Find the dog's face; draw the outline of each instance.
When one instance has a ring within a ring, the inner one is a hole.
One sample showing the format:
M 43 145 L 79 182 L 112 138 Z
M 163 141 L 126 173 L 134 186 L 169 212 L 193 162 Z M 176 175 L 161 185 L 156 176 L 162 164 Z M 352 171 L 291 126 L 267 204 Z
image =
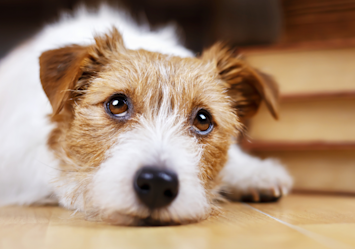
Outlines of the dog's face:
M 114 29 L 108 36 L 96 38 L 96 43 L 91 46 L 70 46 L 45 52 L 40 59 L 42 85 L 53 107 L 52 121 L 57 124 L 49 139 L 48 144 L 60 161 L 62 173 L 58 186 L 61 203 L 68 207 L 83 211 L 90 217 L 98 217 L 110 223 L 135 225 L 143 223 L 174 224 L 187 223 L 207 218 L 214 210 L 213 201 L 216 197 L 218 186 L 218 174 L 226 162 L 228 148 L 241 128 L 240 117 L 246 117 L 255 113 L 262 98 L 275 116 L 276 102 L 275 98 L 277 94 L 269 78 L 251 68 L 244 62 L 236 57 L 227 49 L 218 44 L 207 51 L 199 58 L 182 58 L 141 50 L 129 50 L 124 47 L 120 34 Z

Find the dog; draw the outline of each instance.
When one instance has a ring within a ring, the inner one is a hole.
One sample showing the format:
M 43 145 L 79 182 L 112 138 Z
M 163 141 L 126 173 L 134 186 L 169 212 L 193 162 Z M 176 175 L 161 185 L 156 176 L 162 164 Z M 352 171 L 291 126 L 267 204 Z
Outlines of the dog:
M 118 225 L 169 224 L 183 224 L 201 221 L 219 212 L 218 201 L 225 197 L 237 200 L 273 201 L 288 193 L 292 185 L 292 180 L 286 169 L 275 160 L 255 158 L 243 152 L 236 143 L 236 139 L 243 129 L 242 120 L 255 114 L 261 102 L 265 103 L 272 115 L 277 119 L 277 86 L 271 77 L 255 69 L 225 45 L 218 43 L 197 56 L 180 44 L 173 26 L 167 26 L 153 32 L 147 25 L 139 26 L 124 12 L 103 6 L 94 13 L 82 8 L 72 16 L 64 15 L 59 22 L 46 26 L 40 33 L 11 52 L 1 61 L 0 70 L 0 160 L 0 205 L 39 205 L 57 203 L 66 208 L 84 213 L 86 218 Z

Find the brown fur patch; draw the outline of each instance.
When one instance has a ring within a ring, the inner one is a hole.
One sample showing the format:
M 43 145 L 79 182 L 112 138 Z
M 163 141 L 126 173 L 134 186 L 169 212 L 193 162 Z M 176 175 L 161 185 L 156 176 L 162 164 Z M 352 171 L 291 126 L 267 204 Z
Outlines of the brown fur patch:
M 87 47 L 73 46 L 45 52 L 41 57 L 41 79 L 43 87 L 53 107 L 52 121 L 57 125 L 49 139 L 48 144 L 62 162 L 63 178 L 69 174 L 74 174 L 74 178 L 81 183 L 68 198 L 76 198 L 80 193 L 84 193 L 90 181 L 88 176 L 107 159 L 107 152 L 115 143 L 118 136 L 128 130 L 138 122 L 140 114 L 152 118 L 158 113 L 164 99 L 169 99 L 169 110 L 177 110 L 186 121 L 184 125 L 188 136 L 194 136 L 203 149 L 200 165 L 200 178 L 204 184 L 206 192 L 210 199 L 214 198 L 211 190 L 218 185 L 217 176 L 227 160 L 227 153 L 233 137 L 237 136 L 241 126 L 237 114 L 244 117 L 255 113 L 262 99 L 266 101 L 273 115 L 276 116 L 276 107 L 274 98 L 277 94 L 271 90 L 261 74 L 250 67 L 243 61 L 233 57 L 226 49 L 218 45 L 205 52 L 201 58 L 182 58 L 141 50 L 129 50 L 124 47 L 120 34 L 114 28 L 111 34 L 95 38 L 96 44 Z M 116 93 L 126 94 L 131 104 L 129 119 L 120 121 L 111 117 L 105 110 L 105 102 Z M 193 115 L 199 107 L 210 111 L 215 128 L 207 135 L 198 135 L 191 130 Z
M 277 85 L 272 77 L 253 68 L 244 60 L 243 60 L 241 55 L 235 56 L 231 49 L 221 43 L 218 43 L 203 53 L 202 59 L 213 61 L 218 69 L 221 79 L 227 84 L 228 94 L 232 97 L 234 104 L 232 105 L 236 108 L 238 116 L 242 118 L 248 118 L 254 115 L 257 111 L 262 100 L 265 102 L 270 112 L 276 120 L 278 117 L 278 102 L 279 94 Z

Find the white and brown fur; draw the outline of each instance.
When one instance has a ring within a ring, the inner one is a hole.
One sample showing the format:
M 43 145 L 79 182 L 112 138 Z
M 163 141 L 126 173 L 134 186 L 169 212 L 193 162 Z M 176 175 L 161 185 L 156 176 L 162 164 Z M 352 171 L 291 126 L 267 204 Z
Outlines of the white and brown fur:
M 0 205 L 24 205 L 58 202 L 64 207 L 82 212 L 88 217 L 114 224 L 135 225 L 148 218 L 163 224 L 181 224 L 203 220 L 213 214 L 221 191 L 237 200 L 251 194 L 257 202 L 261 194 L 277 198 L 289 192 L 292 181 L 286 170 L 274 160 L 260 160 L 244 153 L 234 142 L 242 129 L 240 119 L 250 117 L 256 112 L 261 101 L 265 102 L 273 116 L 277 118 L 277 87 L 270 77 L 254 69 L 224 45 L 217 44 L 203 52 L 201 56 L 194 57 L 192 53 L 180 45 L 172 27 L 167 27 L 152 33 L 147 26 L 139 27 L 123 13 L 104 6 L 93 14 L 81 8 L 73 17 L 64 16 L 58 23 L 50 25 L 32 39 L 10 53 L 0 64 Z M 132 182 L 135 172 L 145 165 L 158 165 L 175 171 L 179 178 L 179 195 L 168 207 L 151 211 L 141 204 L 135 195 Z M 122 93 L 129 97 L 131 104 L 129 118 L 123 122 L 111 118 L 105 110 L 104 104 L 114 93 Z M 191 128 L 194 115 L 199 107 L 211 112 L 214 125 L 213 131 L 205 136 L 195 134 Z

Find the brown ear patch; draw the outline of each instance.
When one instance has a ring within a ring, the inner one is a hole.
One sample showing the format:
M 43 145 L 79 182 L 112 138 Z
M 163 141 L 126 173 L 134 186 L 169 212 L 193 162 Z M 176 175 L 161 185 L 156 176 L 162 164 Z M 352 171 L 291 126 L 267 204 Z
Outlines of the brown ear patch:
M 57 49 L 44 52 L 39 58 L 40 64 L 40 77 L 43 88 L 53 108 L 53 115 L 59 114 L 62 109 L 70 98 L 76 98 L 83 94 L 88 86 L 89 79 L 96 75 L 101 71 L 102 67 L 108 63 L 110 57 L 115 53 L 119 51 L 121 52 L 125 49 L 121 35 L 115 27 L 109 34 L 95 37 L 95 45 L 87 46 L 72 45 Z
M 264 101 L 270 112 L 276 120 L 278 117 L 278 88 L 276 83 L 272 78 L 272 77 L 253 68 L 245 61 L 241 57 L 236 55 L 233 51 L 226 46 L 220 43 L 218 43 L 203 53 L 202 59 L 212 61 L 215 63 L 221 79 L 226 83 L 228 89 L 228 93 L 231 97 L 233 101 L 233 105 L 237 110 L 238 117 L 247 118 L 253 116 L 257 111 L 260 105 L 261 101 Z
M 39 58 L 40 64 L 40 77 L 43 88 L 53 108 L 53 114 L 58 114 L 62 109 L 70 94 L 69 89 L 73 89 L 76 82 L 82 73 L 81 67 L 84 59 L 88 57 L 88 47 L 74 45 L 44 52 Z

